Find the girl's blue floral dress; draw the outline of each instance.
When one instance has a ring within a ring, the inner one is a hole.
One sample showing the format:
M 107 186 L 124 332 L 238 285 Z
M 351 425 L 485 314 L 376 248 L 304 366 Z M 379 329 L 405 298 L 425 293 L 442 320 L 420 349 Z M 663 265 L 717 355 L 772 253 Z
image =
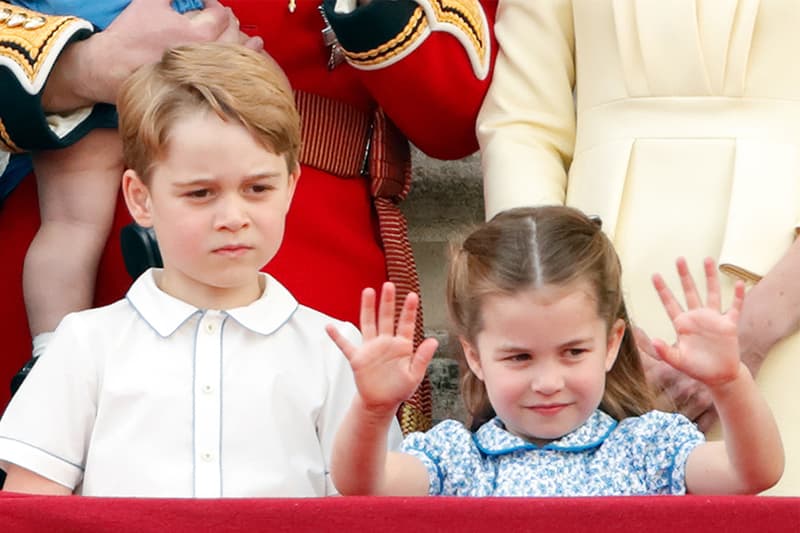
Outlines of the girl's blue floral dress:
M 685 494 L 685 465 L 690 452 L 706 439 L 693 423 L 682 415 L 655 411 L 618 422 L 598 409 L 586 422 L 574 431 L 557 440 L 540 447 L 508 432 L 499 418 L 491 420 L 472 433 L 459 422 L 451 420 L 442 422 L 426 433 L 413 433 L 404 440 L 401 450 L 420 459 L 429 472 L 429 494 L 434 495 L 484 496 L 574 496 Z

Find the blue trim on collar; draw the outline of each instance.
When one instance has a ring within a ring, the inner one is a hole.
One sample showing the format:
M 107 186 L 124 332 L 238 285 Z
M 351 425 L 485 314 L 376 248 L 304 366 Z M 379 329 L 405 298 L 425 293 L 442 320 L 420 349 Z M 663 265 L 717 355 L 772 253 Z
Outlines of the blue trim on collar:
M 509 432 L 500 419 L 496 417 L 483 425 L 471 436 L 477 448 L 484 454 L 490 456 L 496 456 L 514 453 L 520 451 L 542 451 L 581 452 L 601 446 L 618 425 L 617 421 L 602 411 L 596 410 L 583 424 L 568 434 L 541 447 Z
M 136 279 L 125 297 L 136 313 L 162 338 L 167 338 L 177 331 L 185 323 L 196 315 L 202 315 L 206 311 L 165 293 L 156 284 L 153 274 L 160 269 L 151 268 Z M 231 317 L 236 323 L 249 330 L 262 335 L 270 335 L 287 323 L 299 307 L 299 303 L 287 289 L 270 275 L 261 273 L 264 279 L 265 290 L 258 299 L 246 306 L 222 311 L 223 315 Z

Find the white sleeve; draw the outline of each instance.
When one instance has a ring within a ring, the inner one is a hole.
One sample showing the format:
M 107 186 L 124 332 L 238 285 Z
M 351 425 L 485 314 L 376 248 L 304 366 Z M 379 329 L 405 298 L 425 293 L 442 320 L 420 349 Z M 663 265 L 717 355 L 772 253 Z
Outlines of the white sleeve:
M 66 316 L 57 329 L 45 352 L 39 359 L 9 404 L 0 422 L 0 463 L 5 469 L 10 462 L 74 490 L 83 478 L 86 456 L 95 419 L 98 376 L 96 365 L 86 345 L 87 335 L 79 313 Z
M 478 117 L 477 130 L 481 151 L 487 219 L 506 209 L 525 205 L 564 204 L 567 172 L 573 153 L 575 137 L 575 109 L 573 89 L 575 79 L 573 18 L 571 0 L 499 0 L 494 31 L 499 45 L 492 81 Z

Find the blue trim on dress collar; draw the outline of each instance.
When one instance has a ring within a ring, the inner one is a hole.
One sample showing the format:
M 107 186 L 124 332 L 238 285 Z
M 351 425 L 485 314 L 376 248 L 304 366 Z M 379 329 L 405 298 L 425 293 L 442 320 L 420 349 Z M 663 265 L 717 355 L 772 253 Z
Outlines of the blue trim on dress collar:
M 496 417 L 479 428 L 473 435 L 473 439 L 477 448 L 486 455 L 495 456 L 508 454 L 520 451 L 544 451 L 581 452 L 601 446 L 617 426 L 617 421 L 607 414 L 597 409 L 582 425 L 568 434 L 541 447 L 509 432 L 500 419 Z

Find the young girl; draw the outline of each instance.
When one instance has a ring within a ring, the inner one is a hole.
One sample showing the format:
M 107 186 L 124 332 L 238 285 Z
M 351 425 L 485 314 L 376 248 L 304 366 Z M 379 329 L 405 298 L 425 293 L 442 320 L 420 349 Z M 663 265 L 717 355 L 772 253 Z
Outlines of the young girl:
M 363 291 L 361 321 L 364 343 L 357 348 L 330 326 L 327 331 L 349 359 L 359 390 L 337 436 L 332 463 L 333 481 L 342 494 L 514 496 L 562 496 L 709 493 L 756 493 L 776 484 L 783 470 L 783 449 L 773 416 L 739 357 L 737 322 L 745 291 L 739 283 L 729 312 L 720 312 L 720 288 L 713 261 L 706 260 L 707 299 L 703 304 L 684 260 L 676 263 L 688 307 L 684 311 L 658 274 L 652 281 L 678 334 L 673 347 L 655 340 L 655 349 L 664 361 L 710 386 L 724 428 L 725 442 L 705 442 L 702 433 L 683 415 L 652 411 L 652 397 L 644 379 L 620 287 L 620 264 L 614 249 L 598 224 L 574 209 L 562 207 L 518 208 L 500 214 L 471 234 L 453 256 L 448 283 L 448 304 L 465 359 L 463 393 L 472 418 L 472 430 L 453 420 L 444 421 L 425 434 L 414 433 L 405 440 L 401 453 L 385 453 L 385 434 L 397 405 L 416 388 L 436 348 L 436 341 L 428 338 L 413 354 L 412 341 L 417 296 L 407 297 L 395 332 L 393 320 L 394 287 L 383 286 L 376 325 L 374 291 Z

